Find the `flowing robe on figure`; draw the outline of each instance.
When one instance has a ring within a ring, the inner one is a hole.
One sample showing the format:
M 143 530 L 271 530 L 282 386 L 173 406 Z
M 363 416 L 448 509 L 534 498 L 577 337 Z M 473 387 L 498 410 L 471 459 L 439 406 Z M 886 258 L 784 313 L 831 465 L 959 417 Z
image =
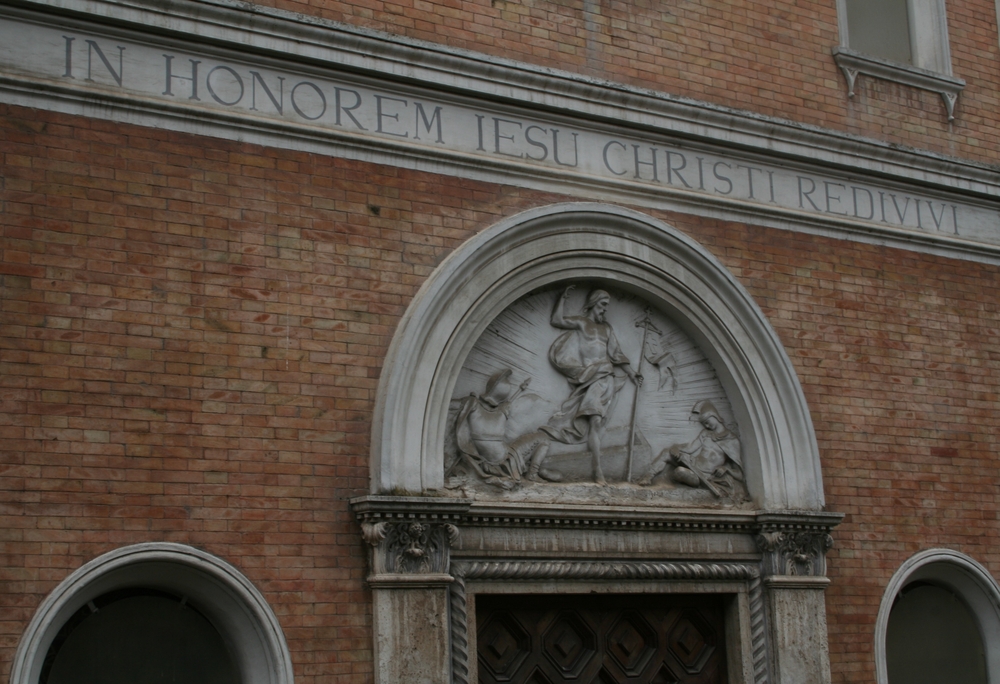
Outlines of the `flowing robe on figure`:
M 614 367 L 630 363 L 623 353 L 610 325 L 604 322 L 598 322 L 584 316 L 568 316 L 563 319 L 567 325 L 572 327 L 557 338 L 550 347 L 549 360 L 560 373 L 565 376 L 571 387 L 571 392 L 558 411 L 541 430 L 554 440 L 568 444 L 580 444 L 586 442 L 590 427 L 590 417 L 596 415 L 606 419 L 610 412 L 617 393 L 625 383 L 625 376 L 616 376 Z

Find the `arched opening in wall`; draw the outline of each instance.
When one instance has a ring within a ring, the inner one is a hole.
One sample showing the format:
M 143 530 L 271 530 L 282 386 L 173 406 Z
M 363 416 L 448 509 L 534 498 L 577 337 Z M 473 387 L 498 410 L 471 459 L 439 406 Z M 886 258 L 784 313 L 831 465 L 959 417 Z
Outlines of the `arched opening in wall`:
M 131 588 L 109 592 L 87 602 L 62 626 L 49 648 L 42 667 L 39 684 L 133 684 L 138 681 L 153 684 L 240 684 L 239 670 L 222 636 L 202 611 L 185 596 L 154 589 Z
M 982 638 L 974 615 L 961 596 L 944 586 L 925 581 L 908 583 L 897 595 L 890 613 L 886 635 L 886 660 L 889 684 L 934 684 L 945 681 L 955 684 L 987 684 L 986 667 Z
M 878 684 L 929 684 L 945 681 L 956 684 L 985 684 L 1000 677 L 1000 649 L 996 642 L 1000 632 L 1000 587 L 985 568 L 969 557 L 951 550 L 934 549 L 919 553 L 904 563 L 891 580 L 884 595 L 876 626 L 876 668 Z
M 120 548 L 96 558 L 70 575 L 43 601 L 24 634 L 15 657 L 11 684 L 173 684 L 293 684 L 290 656 L 277 619 L 262 596 L 240 572 L 217 557 L 181 544 L 151 543 Z

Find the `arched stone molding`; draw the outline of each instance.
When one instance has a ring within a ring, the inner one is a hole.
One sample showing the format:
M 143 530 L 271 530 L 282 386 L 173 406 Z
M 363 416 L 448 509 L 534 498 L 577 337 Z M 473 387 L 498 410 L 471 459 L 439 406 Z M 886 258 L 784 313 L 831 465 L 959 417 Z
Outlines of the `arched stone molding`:
M 907 585 L 915 581 L 926 581 L 945 587 L 963 599 L 974 614 L 981 632 L 989 682 L 1000 681 L 1000 586 L 986 568 L 967 555 L 948 549 L 929 549 L 916 554 L 903 563 L 891 579 L 884 592 L 876 621 L 875 644 L 876 684 L 889 684 L 886 648 L 886 637 L 891 609 L 898 594 Z
M 603 204 L 573 203 L 539 208 L 506 219 L 464 243 L 435 270 L 408 308 L 390 346 L 379 385 L 373 428 L 371 493 L 376 494 L 429 494 L 443 487 L 443 447 L 448 404 L 464 359 L 487 325 L 510 304 L 531 291 L 558 283 L 579 280 L 602 281 L 638 294 L 670 316 L 696 340 L 714 366 L 733 406 L 741 432 L 750 494 L 762 510 L 821 510 L 824 502 L 818 450 L 807 404 L 791 363 L 779 339 L 750 295 L 707 250 L 671 226 L 635 211 Z
M 94 559 L 72 573 L 52 591 L 37 610 L 24 635 L 16 653 L 11 676 L 11 684 L 37 684 L 43 663 L 51 643 L 66 620 L 89 601 L 110 591 L 132 587 L 160 589 L 185 596 L 210 620 L 225 640 L 240 671 L 241 681 L 247 684 L 293 684 L 293 674 L 290 656 L 282 631 L 276 617 L 261 594 L 238 570 L 215 556 L 186 545 L 160 542 L 146 543 L 120 548 Z

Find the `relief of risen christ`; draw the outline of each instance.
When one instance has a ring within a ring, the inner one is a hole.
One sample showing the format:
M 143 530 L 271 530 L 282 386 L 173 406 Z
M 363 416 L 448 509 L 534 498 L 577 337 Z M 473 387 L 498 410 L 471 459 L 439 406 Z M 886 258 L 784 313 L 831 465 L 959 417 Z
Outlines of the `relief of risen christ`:
M 551 318 L 553 327 L 566 330 L 553 343 L 549 351 L 550 362 L 568 380 L 572 391 L 558 411 L 541 430 L 553 440 L 567 444 L 587 444 L 592 456 L 595 482 L 606 485 L 601 465 L 601 436 L 617 392 L 624 386 L 625 378 L 614 375 L 617 366 L 638 386 L 642 384 L 642 377 L 631 368 L 629 360 L 622 351 L 611 326 L 605 319 L 611 297 L 606 291 L 597 289 L 590 292 L 581 316 L 569 316 L 565 314 L 565 302 L 575 286 L 569 286 L 557 300 Z

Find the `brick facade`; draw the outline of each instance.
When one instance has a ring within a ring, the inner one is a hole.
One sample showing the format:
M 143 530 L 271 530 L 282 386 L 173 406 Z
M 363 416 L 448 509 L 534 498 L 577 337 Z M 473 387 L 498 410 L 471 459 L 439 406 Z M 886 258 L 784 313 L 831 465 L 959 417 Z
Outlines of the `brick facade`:
M 862 79 L 857 98 L 848 100 L 844 78 L 831 58 L 831 49 L 839 44 L 836 0 L 761 4 L 741 0 L 733 2 L 621 2 L 476 0 L 472 2 L 409 0 L 374 2 L 306 0 L 257 3 L 440 44 L 582 74 L 765 115 L 989 163 L 1000 140 L 1000 130 L 994 114 L 1000 104 L 1000 57 L 995 4 L 990 0 L 953 0 L 946 3 L 954 73 L 968 82 L 959 102 L 960 116 L 949 126 L 938 95 L 908 87 Z
M 370 595 L 364 584 L 364 551 L 346 500 L 365 492 L 372 403 L 381 362 L 399 317 L 428 272 L 460 242 L 504 216 L 563 198 L 507 187 L 4 107 L 3 204 L 2 442 L 4 515 L 3 676 L 26 623 L 45 594 L 81 563 L 116 546 L 150 540 L 178 541 L 203 548 L 239 566 L 271 602 L 286 632 L 299 682 L 368 682 L 371 676 Z M 831 553 L 827 601 L 834 682 L 872 681 L 873 624 L 884 585 L 901 562 L 920 548 L 944 546 L 964 551 L 1000 574 L 992 414 L 1000 387 L 998 320 L 1000 273 L 996 268 L 868 245 L 660 213 L 715 254 L 753 295 L 785 343 L 807 395 L 821 446 L 828 509 L 847 513 Z
M 7 679 L 20 636 L 43 598 L 74 569 L 103 552 L 140 541 L 176 541 L 202 548 L 236 565 L 262 592 L 282 622 L 299 684 L 372 682 L 371 592 L 365 584 L 366 552 L 347 500 L 367 492 L 372 414 L 380 368 L 400 317 L 431 270 L 468 237 L 519 211 L 575 198 L 540 191 L 0 104 L 0 678 Z M 903 561 L 922 548 L 945 547 L 965 552 L 1000 577 L 996 406 L 1000 395 L 1000 268 L 991 264 L 637 207 L 684 231 L 714 254 L 757 301 L 788 351 L 808 400 L 821 452 L 827 509 L 846 514 L 829 555 L 828 621 L 833 682 L 874 682 L 874 623 L 885 585 Z M 777 3 L 763 10 L 752 3 L 605 3 L 595 12 L 582 2 L 338 2 L 316 0 L 260 4 L 655 90 L 989 164 L 999 141 L 1000 50 L 993 1 L 948 1 L 954 73 L 967 80 L 956 122 L 947 125 L 938 95 L 868 80 L 852 103 L 829 52 L 838 42 L 834 2 Z

